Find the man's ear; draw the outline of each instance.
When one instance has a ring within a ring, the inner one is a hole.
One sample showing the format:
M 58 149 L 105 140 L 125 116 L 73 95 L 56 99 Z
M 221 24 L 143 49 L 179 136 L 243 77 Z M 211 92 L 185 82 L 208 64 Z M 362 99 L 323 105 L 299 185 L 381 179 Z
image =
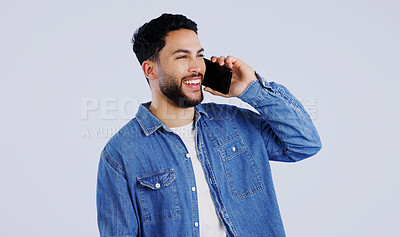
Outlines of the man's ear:
M 147 60 L 142 63 L 142 69 L 145 75 L 149 80 L 158 79 L 157 67 L 155 62 Z

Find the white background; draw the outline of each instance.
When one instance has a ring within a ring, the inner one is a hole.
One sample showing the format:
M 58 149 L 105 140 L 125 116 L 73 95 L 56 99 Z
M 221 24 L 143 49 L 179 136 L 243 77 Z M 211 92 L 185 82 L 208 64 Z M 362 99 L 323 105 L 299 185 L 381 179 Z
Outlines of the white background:
M 245 61 L 266 78 L 285 85 L 301 100 L 314 100 L 314 121 L 321 135 L 324 148 L 314 157 L 296 164 L 272 163 L 275 185 L 287 235 L 296 237 L 379 236 L 400 236 L 399 223 L 400 219 L 399 158 L 399 101 L 398 97 L 400 56 L 400 1 L 379 0 L 372 1 L 352 0 L 320 1 L 315 0 L 259 1 L 72 1 L 28 0 L 16 1 L 2 0 L 0 4 L 0 94 L 1 102 L 0 131 L 1 156 L 0 181 L 0 236 L 97 236 L 95 194 L 98 159 L 102 148 L 113 133 L 133 117 L 139 104 L 150 99 L 150 92 L 131 47 L 130 39 L 136 28 L 164 12 L 183 13 L 198 23 L 200 39 L 208 57 L 212 55 L 233 55 Z M 229 103 L 239 103 L 234 100 L 225 101 L 207 95 L 207 100 Z

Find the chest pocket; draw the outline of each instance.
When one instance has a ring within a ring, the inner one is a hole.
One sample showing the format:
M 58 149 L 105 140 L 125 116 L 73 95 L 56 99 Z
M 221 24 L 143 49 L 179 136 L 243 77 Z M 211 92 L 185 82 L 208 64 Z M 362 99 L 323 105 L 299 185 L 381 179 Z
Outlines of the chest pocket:
M 150 222 L 177 217 L 180 216 L 180 212 L 177 189 L 176 183 L 175 179 L 176 179 L 173 169 L 167 170 L 161 170 L 139 176 L 137 178 L 140 200 L 142 208 L 143 215 L 146 222 Z
M 223 118 L 210 120 L 205 126 L 205 130 L 212 143 L 217 150 L 222 160 L 226 175 L 227 182 L 228 182 L 233 195 L 239 198 L 243 199 L 251 195 L 264 188 L 265 186 L 253 156 L 248 149 L 247 146 L 241 137 L 234 123 L 230 117 L 225 117 Z

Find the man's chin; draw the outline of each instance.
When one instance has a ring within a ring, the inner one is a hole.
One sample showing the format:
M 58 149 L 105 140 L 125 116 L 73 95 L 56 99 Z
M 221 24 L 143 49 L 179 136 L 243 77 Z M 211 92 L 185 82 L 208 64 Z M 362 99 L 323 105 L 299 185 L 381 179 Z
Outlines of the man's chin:
M 203 100 L 203 98 L 199 99 L 193 99 L 183 98 L 179 100 L 178 106 L 181 108 L 187 108 L 194 107 L 201 103 Z
M 186 97 L 180 98 L 177 105 L 181 108 L 187 108 L 194 107 L 201 103 L 202 102 L 204 98 L 202 93 L 196 98 L 192 98 Z
M 183 108 L 187 108 L 194 107 L 202 102 L 204 98 L 202 90 L 201 90 L 197 93 L 186 93 L 181 90 L 181 91 L 166 90 L 162 90 L 162 93 L 172 102 L 178 107 Z

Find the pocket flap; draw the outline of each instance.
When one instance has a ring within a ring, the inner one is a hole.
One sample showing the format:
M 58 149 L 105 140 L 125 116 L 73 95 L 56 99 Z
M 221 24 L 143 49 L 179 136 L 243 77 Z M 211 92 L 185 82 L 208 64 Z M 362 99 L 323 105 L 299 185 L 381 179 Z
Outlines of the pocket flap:
M 234 141 L 225 145 L 220 151 L 221 156 L 223 157 L 224 161 L 227 161 L 244 152 L 248 149 L 242 140 L 234 140 Z
M 147 174 L 142 175 L 137 177 L 138 184 L 141 186 L 147 187 L 154 190 L 157 190 L 167 186 L 173 182 L 176 178 L 173 169 L 169 169 L 167 170 L 161 170 L 157 171 Z

